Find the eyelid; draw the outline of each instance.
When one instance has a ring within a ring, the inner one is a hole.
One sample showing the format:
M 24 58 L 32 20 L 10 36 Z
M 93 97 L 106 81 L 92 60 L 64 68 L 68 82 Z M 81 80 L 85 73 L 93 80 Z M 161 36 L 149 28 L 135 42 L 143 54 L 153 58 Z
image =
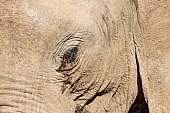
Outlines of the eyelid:
M 78 64 L 80 60 L 81 49 L 80 42 L 81 44 L 82 40 L 73 39 L 71 40 L 67 40 L 67 41 L 62 43 L 62 45 L 58 48 L 59 50 L 53 54 L 54 58 L 53 56 L 55 63 L 57 59 L 59 62 L 60 60 L 60 64 L 56 70 L 57 71 L 65 73 L 70 72 L 73 68 L 77 67 Z M 74 48 L 72 47 L 76 47 L 78 48 L 78 52 L 76 53 L 76 57 L 74 61 L 72 62 L 67 62 L 63 61 L 63 57 L 66 52 L 71 48 Z
M 62 51 L 65 50 L 69 47 L 72 46 L 76 46 L 80 45 L 81 41 L 82 42 L 84 41 L 78 38 L 70 38 L 72 39 L 68 39 L 61 43 L 61 46 L 59 47 L 57 52 L 60 53 L 64 52 Z

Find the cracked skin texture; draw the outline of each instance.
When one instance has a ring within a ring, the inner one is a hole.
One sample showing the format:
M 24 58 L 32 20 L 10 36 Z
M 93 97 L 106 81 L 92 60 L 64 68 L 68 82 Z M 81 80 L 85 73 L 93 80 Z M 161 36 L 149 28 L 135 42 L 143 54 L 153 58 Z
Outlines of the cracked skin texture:
M 169 72 L 170 60 L 169 49 L 170 45 L 169 36 L 169 1 L 130 0 L 95 0 L 91 1 L 85 0 L 31 0 L 27 1 L 17 0 L 0 0 L 0 78 L 0 113 L 5 113 L 10 112 L 14 113 L 18 112 L 29 113 L 145 113 L 149 112 L 154 113 L 168 113 L 170 100 L 170 91 L 169 86 L 170 81 Z

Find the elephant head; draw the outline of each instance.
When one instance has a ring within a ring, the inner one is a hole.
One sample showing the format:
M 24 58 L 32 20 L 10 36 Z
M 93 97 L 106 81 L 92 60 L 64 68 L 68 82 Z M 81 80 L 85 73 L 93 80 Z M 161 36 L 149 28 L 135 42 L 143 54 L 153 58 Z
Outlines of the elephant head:
M 146 67 L 151 65 L 146 63 L 145 53 L 147 53 L 142 45 L 146 45 L 147 39 L 143 41 L 143 35 L 148 33 L 142 30 L 146 23 L 141 24 L 145 18 L 146 11 L 143 7 L 141 2 L 126 0 L 121 2 L 117 0 L 103 0 L 95 1 L 82 0 L 78 1 L 74 0 L 34 0 L 24 1 L 14 0 L 8 1 L 4 0 L 0 2 L 1 9 L 0 20 L 0 33 L 1 31 L 0 42 L 0 112 L 5 113 L 9 112 L 12 113 L 18 112 L 25 113 L 108 113 L 133 113 L 149 112 L 148 105 L 148 99 L 152 100 L 149 90 L 152 91 L 148 82 Z M 151 103 L 150 109 L 154 111 L 154 105 Z M 147 69 L 153 69 L 150 67 Z M 144 13 L 139 13 L 143 11 Z

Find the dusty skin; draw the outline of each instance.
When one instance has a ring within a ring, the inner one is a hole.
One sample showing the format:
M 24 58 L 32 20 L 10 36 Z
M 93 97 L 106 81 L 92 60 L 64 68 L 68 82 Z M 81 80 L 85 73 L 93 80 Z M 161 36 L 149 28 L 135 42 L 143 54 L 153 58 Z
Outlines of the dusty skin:
M 170 9 L 169 0 L 0 0 L 0 113 L 169 113 L 170 109 Z

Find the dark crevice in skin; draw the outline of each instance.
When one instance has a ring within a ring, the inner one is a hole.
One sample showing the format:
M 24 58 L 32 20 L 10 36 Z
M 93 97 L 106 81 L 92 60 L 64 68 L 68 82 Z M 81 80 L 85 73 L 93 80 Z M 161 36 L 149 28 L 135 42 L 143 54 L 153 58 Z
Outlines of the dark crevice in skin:
M 91 112 L 85 109 L 84 110 L 80 110 L 81 108 L 82 107 L 78 105 L 77 107 L 76 105 L 75 113 L 91 113 Z
M 129 109 L 128 113 L 149 113 L 149 111 L 148 104 L 146 103 L 143 91 L 142 84 L 141 76 L 140 71 L 140 66 L 137 54 L 137 50 L 136 43 L 134 37 L 133 37 L 135 48 L 135 55 L 137 70 L 137 80 L 138 90 L 138 94 L 134 102 Z
M 96 98 L 97 96 L 101 96 L 109 92 L 110 90 L 111 92 L 111 88 L 107 89 L 110 84 L 110 83 L 105 87 L 107 88 L 105 88 L 101 91 L 99 93 L 99 90 L 102 86 L 103 83 L 102 83 L 99 88 L 96 92 L 91 98 L 87 99 L 86 98 L 86 103 L 82 106 L 78 105 L 75 109 L 75 113 L 90 113 L 90 112 L 84 109 L 86 105 L 88 105 L 93 102 Z M 95 86 L 95 82 L 94 82 L 84 91 L 85 92 L 75 98 L 74 101 L 78 100 L 78 99 L 86 94 L 90 89 L 94 84 Z
M 80 77 L 77 78 L 79 79 L 77 79 L 71 84 L 70 89 L 70 93 L 74 93 L 78 92 L 80 90 L 76 90 L 76 87 L 79 81 L 82 77 L 81 75 Z M 81 89 L 80 91 L 83 90 L 84 90 L 86 89 Z
M 84 113 L 83 110 L 86 105 L 88 105 L 94 101 L 94 100 L 98 95 L 98 93 L 96 93 L 92 98 L 88 99 L 86 103 L 82 106 L 80 106 L 76 107 L 75 112 L 76 113 Z
M 94 93 L 94 96 L 86 101 L 86 103 L 82 106 L 77 106 L 75 110 L 75 113 L 88 113 L 90 112 L 85 110 L 84 112 L 84 110 L 85 106 L 88 105 L 93 102 L 96 98 L 96 97 L 106 95 L 104 94 L 110 93 L 108 92 L 112 90 L 111 89 L 107 89 L 109 85 L 108 83 L 108 86 L 103 90 L 99 92 L 97 91 L 95 95 Z M 100 89 L 100 88 L 99 87 L 99 89 Z
M 87 93 L 94 84 L 96 82 L 94 82 L 84 91 L 85 92 L 81 94 L 74 99 L 75 102 L 77 100 L 84 95 L 86 94 L 84 93 Z
M 136 64 L 137 68 L 137 81 L 138 93 L 134 102 L 129 109 L 128 113 L 149 113 L 149 111 L 148 104 L 146 103 L 144 95 L 142 86 L 142 82 L 140 68 L 140 63 L 138 57 L 138 49 L 135 37 L 135 34 L 133 34 L 132 39 L 134 43 L 135 55 Z M 132 27 L 133 26 L 133 27 L 132 32 L 133 33 L 135 33 L 135 29 L 134 29 L 135 27 L 133 25 L 135 25 L 138 24 L 139 26 L 140 31 L 143 32 L 141 31 L 142 29 L 140 22 L 139 23 L 140 18 L 139 9 L 138 0 L 130 0 L 132 7 L 133 5 L 136 7 L 131 9 L 135 12 L 135 13 L 137 17 L 136 16 L 137 20 L 137 24 L 136 22 L 132 21 L 134 22 L 133 24 Z M 141 34 L 142 36 L 142 33 Z
M 17 107 L 9 104 L 3 104 L 1 105 L 0 103 L 0 107 L 13 107 L 11 108 Z

